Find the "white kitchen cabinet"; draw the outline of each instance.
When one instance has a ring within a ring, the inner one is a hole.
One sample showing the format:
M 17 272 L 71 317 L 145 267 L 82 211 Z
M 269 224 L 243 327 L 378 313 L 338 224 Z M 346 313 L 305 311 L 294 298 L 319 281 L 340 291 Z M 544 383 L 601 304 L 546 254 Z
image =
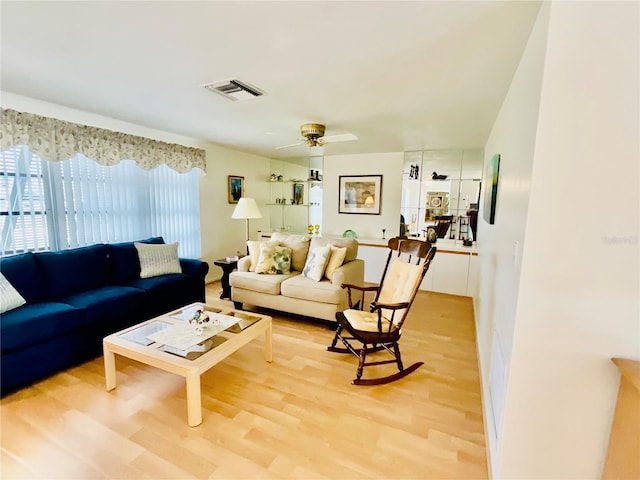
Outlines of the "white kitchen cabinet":
M 467 285 L 470 254 L 450 253 L 443 251 L 439 251 L 434 258 L 429 270 L 431 271 L 433 278 L 432 291 L 467 296 Z
M 374 283 L 379 283 L 381 278 L 389 251 L 387 247 L 382 245 L 378 246 L 372 246 L 360 244 L 358 250 L 358 258 L 364 260 L 365 266 L 365 271 L 364 278 L 365 282 Z
M 467 296 L 478 298 L 480 269 L 480 264 L 478 255 L 471 255 L 469 259 L 469 269 L 467 285 Z
M 426 290 L 456 295 L 473 296 L 477 289 L 479 265 L 477 251 L 458 245 L 454 242 L 447 243 L 440 240 L 436 245 L 438 251 L 420 286 L 420 290 Z M 365 282 L 378 283 L 382 275 L 389 251 L 386 245 L 379 241 L 368 241 L 364 239 L 359 241 L 358 257 L 365 261 Z

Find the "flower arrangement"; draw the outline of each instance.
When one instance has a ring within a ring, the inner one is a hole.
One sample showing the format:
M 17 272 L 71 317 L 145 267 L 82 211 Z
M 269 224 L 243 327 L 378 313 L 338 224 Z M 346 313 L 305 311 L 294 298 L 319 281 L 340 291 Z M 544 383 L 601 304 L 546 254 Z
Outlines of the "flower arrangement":
M 203 310 L 198 309 L 189 321 L 190 324 L 194 326 L 194 331 L 195 335 L 200 336 L 202 335 L 205 325 L 209 324 L 210 320 L 209 316 L 204 313 Z

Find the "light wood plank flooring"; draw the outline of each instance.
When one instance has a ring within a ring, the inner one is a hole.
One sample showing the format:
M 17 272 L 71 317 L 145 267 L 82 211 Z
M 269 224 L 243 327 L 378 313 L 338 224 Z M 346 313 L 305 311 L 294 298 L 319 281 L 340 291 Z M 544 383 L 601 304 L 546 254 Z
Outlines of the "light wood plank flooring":
M 1 478 L 91 479 L 96 478 L 162 479 L 211 478 L 243 479 L 248 478 L 425 478 L 487 479 L 486 453 L 471 299 L 421 291 L 405 325 L 401 346 L 405 365 L 421 360 L 426 364 L 399 382 L 374 387 L 352 386 L 357 358 L 325 351 L 334 334 L 323 324 L 302 321 L 274 313 L 274 363 L 264 363 L 262 339 L 257 339 L 202 376 L 203 425 L 193 428 L 187 427 L 184 379 L 117 356 L 118 388 L 106 393 L 102 357 L 63 372 L 1 400 Z M 207 286 L 209 302 L 218 303 L 219 282 Z

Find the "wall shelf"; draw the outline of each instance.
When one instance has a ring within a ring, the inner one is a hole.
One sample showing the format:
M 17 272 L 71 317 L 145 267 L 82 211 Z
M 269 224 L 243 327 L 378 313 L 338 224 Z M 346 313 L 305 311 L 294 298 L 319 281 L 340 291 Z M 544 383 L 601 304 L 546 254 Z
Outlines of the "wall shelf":
M 321 224 L 322 216 L 322 180 L 310 179 L 309 174 L 311 169 L 321 171 L 321 164 L 313 163 L 323 159 L 319 156 L 319 160 L 311 158 L 287 161 L 279 160 L 271 160 L 271 172 L 278 176 L 282 176 L 283 180 L 273 180 L 269 177 L 264 181 L 269 184 L 269 197 L 266 203 L 269 213 L 270 228 L 274 231 L 306 231 L 309 224 Z M 301 203 L 295 203 L 296 195 L 301 195 Z M 302 185 L 297 191 L 295 185 Z

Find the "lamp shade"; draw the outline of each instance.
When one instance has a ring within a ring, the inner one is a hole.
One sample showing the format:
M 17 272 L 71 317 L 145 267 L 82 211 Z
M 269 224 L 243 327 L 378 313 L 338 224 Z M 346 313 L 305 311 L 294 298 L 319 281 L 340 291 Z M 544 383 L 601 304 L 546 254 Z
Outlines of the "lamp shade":
M 262 218 L 261 213 L 256 203 L 255 199 L 251 198 L 241 197 L 233 213 L 231 218 L 236 219 L 249 219 Z

